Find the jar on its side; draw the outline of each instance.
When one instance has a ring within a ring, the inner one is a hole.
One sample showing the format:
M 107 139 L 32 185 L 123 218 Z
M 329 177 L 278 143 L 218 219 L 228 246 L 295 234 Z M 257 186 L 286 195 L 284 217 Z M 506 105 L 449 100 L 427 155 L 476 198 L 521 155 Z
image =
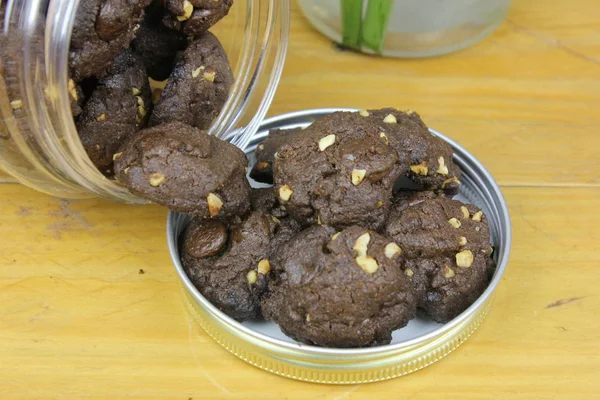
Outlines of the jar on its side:
M 321 33 L 340 44 L 358 51 L 392 57 L 410 58 L 435 56 L 459 50 L 474 44 L 493 32 L 505 18 L 510 5 L 510 0 L 315 0 L 298 0 L 302 10 L 306 17 Z
M 129 203 L 142 203 L 146 202 L 99 172 L 87 155 L 80 141 L 71 112 L 68 93 L 68 55 L 71 33 L 77 9 L 81 0 L 0 0 L 0 22 L 2 29 L 0 37 L 0 107 L 0 168 L 24 184 L 38 191 L 65 198 L 100 196 L 113 200 Z M 211 29 L 221 42 L 228 56 L 236 80 L 225 105 L 209 130 L 210 134 L 220 137 L 233 130 L 237 133 L 228 140 L 243 149 L 259 127 L 271 103 L 282 72 L 289 33 L 289 0 L 236 0 L 228 16 Z

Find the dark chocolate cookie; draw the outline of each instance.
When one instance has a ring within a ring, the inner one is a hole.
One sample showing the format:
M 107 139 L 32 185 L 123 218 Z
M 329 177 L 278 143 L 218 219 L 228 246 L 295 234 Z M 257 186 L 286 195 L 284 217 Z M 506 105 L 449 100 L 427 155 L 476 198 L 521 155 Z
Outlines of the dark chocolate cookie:
M 453 162 L 451 147 L 444 141 L 432 135 L 417 113 L 412 111 L 402 112 L 392 108 L 377 110 L 361 111 L 357 113 L 343 112 L 337 112 L 321 118 L 313 123 L 308 129 L 316 129 L 333 134 L 343 133 L 348 131 L 363 132 L 378 136 L 397 151 L 401 172 L 416 184 L 416 190 L 443 190 L 451 194 L 457 194 L 460 181 L 460 170 Z
M 293 237 L 271 260 L 272 270 L 268 293 L 261 303 L 265 318 L 276 321 L 285 333 L 296 340 L 315 345 L 333 347 L 360 347 L 386 344 L 390 342 L 392 331 L 406 325 L 415 314 L 416 304 L 408 283 L 399 266 L 402 257 L 400 248 L 389 240 L 374 232 L 355 226 L 338 233 L 329 226 L 312 226 Z
M 389 210 L 393 184 L 401 173 L 396 152 L 388 143 L 380 137 L 378 130 L 355 129 L 353 125 L 335 126 L 335 130 L 330 129 L 327 124 L 313 125 L 280 146 L 275 157 L 274 170 L 275 191 L 291 216 L 305 225 L 320 223 L 337 227 L 345 227 L 357 224 L 375 230 L 382 228 Z
M 187 43 L 186 37 L 181 33 L 165 27 L 161 21 L 162 13 L 158 12 L 153 12 L 146 17 L 137 33 L 135 38 L 131 44 L 132 49 L 141 56 L 147 69 L 149 77 L 158 81 L 162 81 L 168 78 L 174 68 L 177 52 L 185 50 Z
M 215 306 L 228 315 L 237 320 L 257 319 L 261 317 L 259 299 L 266 289 L 270 266 L 267 254 L 270 242 L 274 235 L 276 225 L 267 212 L 252 212 L 243 219 L 236 217 L 228 222 L 216 220 L 195 218 L 191 222 L 184 235 L 181 260 L 187 275 L 200 292 Z
M 403 270 L 413 286 L 419 306 L 437 322 L 448 322 L 469 307 L 485 290 L 489 282 L 489 270 L 493 263 L 489 263 L 491 253 L 489 229 L 486 217 L 481 210 L 476 207 L 427 192 L 422 192 L 395 205 L 387 223 L 386 232 L 403 250 L 406 260 Z
M 255 152 L 256 161 L 250 173 L 250 177 L 258 182 L 273 184 L 273 165 L 276 153 L 282 144 L 294 139 L 298 134 L 302 132 L 302 129 L 298 128 L 296 129 L 280 129 L 270 130 L 268 138 L 258 145 Z
M 172 72 L 167 84 L 160 97 L 152 115 L 150 125 L 154 126 L 164 123 L 178 121 L 202 129 L 209 128 L 213 120 L 217 117 L 228 97 L 229 90 L 234 80 L 226 55 L 217 38 L 209 32 L 191 43 L 185 51 Z
M 164 0 L 167 12 L 163 19 L 164 25 L 171 29 L 180 31 L 187 36 L 194 37 L 199 37 L 228 14 L 233 4 L 233 0 Z
M 243 152 L 233 145 L 209 135 L 198 129 L 178 122 L 173 122 L 141 131 L 121 146 L 119 154 L 115 156 L 115 172 L 119 181 L 134 193 L 174 210 L 194 216 L 219 218 L 245 214 L 250 206 L 250 187 L 246 177 L 247 160 Z
M 151 92 L 145 68 L 140 58 L 129 50 L 125 50 L 117 57 L 105 76 L 99 80 L 97 85 L 86 104 L 77 122 L 77 127 L 81 141 L 89 156 L 98 169 L 104 174 L 111 175 L 114 155 L 118 152 L 119 146 L 129 137 L 147 125 L 148 115 L 151 108 Z
M 102 76 L 113 60 L 121 51 L 129 46 L 143 17 L 144 8 L 149 4 L 151 0 L 86 0 L 80 2 L 73 28 L 69 56 L 69 62 L 72 78 L 76 81 L 95 75 Z

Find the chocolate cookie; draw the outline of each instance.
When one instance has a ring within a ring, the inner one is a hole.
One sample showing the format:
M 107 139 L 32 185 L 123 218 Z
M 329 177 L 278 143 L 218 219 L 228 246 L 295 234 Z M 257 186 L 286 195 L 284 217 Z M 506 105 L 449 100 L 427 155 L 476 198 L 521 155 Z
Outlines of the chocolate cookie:
M 140 58 L 129 50 L 125 50 L 117 57 L 105 76 L 99 80 L 97 85 L 86 104 L 76 124 L 81 141 L 89 157 L 101 172 L 108 175 L 112 175 L 113 158 L 119 147 L 128 137 L 134 134 L 147 124 L 148 114 L 151 108 L 151 92 L 145 68 Z
M 407 259 L 403 271 L 412 284 L 419 306 L 436 322 L 448 322 L 468 308 L 485 290 L 489 282 L 489 270 L 493 263 L 489 263 L 491 253 L 489 229 L 486 217 L 481 210 L 475 207 L 428 192 L 424 192 L 395 204 L 386 227 L 386 234 L 394 240 L 402 249 Z
M 268 293 L 261 303 L 265 318 L 277 322 L 285 334 L 299 341 L 320 346 L 337 347 L 358 347 L 380 345 L 390 343 L 392 331 L 405 325 L 415 314 L 415 300 L 405 276 L 399 268 L 401 253 L 399 247 L 381 235 L 357 226 L 351 227 L 337 233 L 333 228 L 326 226 L 312 226 L 293 237 L 271 260 L 272 272 Z
M 245 214 L 249 210 L 251 190 L 245 174 L 247 160 L 243 152 L 233 145 L 209 135 L 198 129 L 178 122 L 173 122 L 141 131 L 121 146 L 119 154 L 115 155 L 115 172 L 119 181 L 134 193 L 174 210 L 194 216 L 219 218 Z
M 201 37 L 190 44 L 183 54 L 182 59 L 177 63 L 159 100 L 153 112 L 150 124 L 154 126 L 169 122 L 178 121 L 202 129 L 209 128 L 213 120 L 217 117 L 228 97 L 229 90 L 234 80 L 228 61 L 227 56 L 217 38 L 208 31 Z
M 177 30 L 190 37 L 199 37 L 219 21 L 227 15 L 233 4 L 233 0 L 164 0 L 167 12 L 163 19 L 164 25 L 171 29 Z
M 168 78 L 174 68 L 177 52 L 185 50 L 187 43 L 186 37 L 182 34 L 171 29 L 166 28 L 161 22 L 162 14 L 160 11 L 149 12 L 146 18 L 141 24 L 135 38 L 131 44 L 132 49 L 142 58 L 146 67 L 150 77 L 158 81 L 162 81 Z
M 280 129 L 270 130 L 268 138 L 258 145 L 255 152 L 256 162 L 250 173 L 250 177 L 256 181 L 271 184 L 273 183 L 273 165 L 276 153 L 282 144 L 294 139 L 299 134 L 304 130 L 298 128 L 296 129 Z
M 239 321 L 261 318 L 259 299 L 266 289 L 270 266 L 267 256 L 268 247 L 275 230 L 275 223 L 267 212 L 252 212 L 242 220 L 238 217 L 228 222 L 216 220 L 196 218 L 192 220 L 185 233 L 181 253 L 182 264 L 191 281 L 210 302 L 226 314 Z
M 335 132 L 326 123 L 309 127 L 291 141 L 282 143 L 275 157 L 274 168 L 275 192 L 292 217 L 305 225 L 320 223 L 337 227 L 345 227 L 357 224 L 375 230 L 382 228 L 389 209 L 393 185 L 401 173 L 396 152 L 388 143 L 379 136 L 379 130 L 355 129 L 353 125 L 335 126 Z
M 417 113 L 412 111 L 402 112 L 392 108 L 387 108 L 379 110 L 363 110 L 357 113 L 343 112 L 337 112 L 321 118 L 313 123 L 309 129 L 315 129 L 332 134 L 337 134 L 349 131 L 366 132 L 371 135 L 377 134 L 392 147 L 396 150 L 402 173 L 416 184 L 416 188 L 420 190 L 443 190 L 451 194 L 457 194 L 460 183 L 460 170 L 453 162 L 451 147 L 444 141 L 432 135 Z
M 129 46 L 142 19 L 144 9 L 152 0 L 86 0 L 80 2 L 73 27 L 69 55 L 69 63 L 71 76 L 76 82 L 86 77 L 103 75 L 106 69 L 120 52 Z

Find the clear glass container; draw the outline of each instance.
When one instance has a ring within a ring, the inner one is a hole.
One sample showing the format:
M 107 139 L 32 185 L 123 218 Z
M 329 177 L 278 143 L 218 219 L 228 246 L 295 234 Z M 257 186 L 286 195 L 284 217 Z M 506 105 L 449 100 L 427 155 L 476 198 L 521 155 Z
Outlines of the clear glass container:
M 142 203 L 147 202 L 130 193 L 115 181 L 106 177 L 99 172 L 88 157 L 80 141 L 70 109 L 68 93 L 68 54 L 71 32 L 76 11 L 80 0 L 0 0 L 2 32 L 0 39 L 0 78 L 0 168 L 27 186 L 54 196 L 70 198 L 98 196 L 127 203 Z M 220 39 L 228 56 L 236 79 L 224 108 L 208 132 L 220 138 L 228 132 L 235 131 L 235 135 L 229 139 L 240 148 L 244 148 L 262 121 L 273 98 L 283 67 L 289 33 L 289 0 L 236 0 L 229 15 L 210 30 Z
M 367 53 L 380 54 L 384 56 L 409 58 L 434 56 L 451 52 L 467 47 L 483 39 L 499 26 L 505 18 L 510 5 L 510 0 L 298 0 L 302 10 L 309 21 L 323 34 L 337 42 Z

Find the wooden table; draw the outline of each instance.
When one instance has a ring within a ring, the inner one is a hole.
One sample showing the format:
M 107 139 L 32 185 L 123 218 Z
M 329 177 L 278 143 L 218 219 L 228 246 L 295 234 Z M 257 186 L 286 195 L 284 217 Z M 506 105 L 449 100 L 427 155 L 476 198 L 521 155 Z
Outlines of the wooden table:
M 509 204 L 514 228 L 513 253 L 492 312 L 479 331 L 464 345 L 446 359 L 420 372 L 387 382 L 352 386 L 332 386 L 302 383 L 274 376 L 243 363 L 210 340 L 186 314 L 165 242 L 165 210 L 157 206 L 131 207 L 101 200 L 67 201 L 44 196 L 14 183 L 0 186 L 0 399 L 107 398 L 203 400 L 221 398 L 293 399 L 306 397 L 325 399 L 413 398 L 509 399 L 590 398 L 600 397 L 600 211 L 600 133 L 600 6 L 597 0 L 516 0 L 507 22 L 487 40 L 467 50 L 449 56 L 422 60 L 379 59 L 340 51 L 308 25 L 294 5 L 292 37 L 286 69 L 270 114 L 326 106 L 411 108 L 419 111 L 430 125 L 457 140 L 478 157 L 499 181 Z

